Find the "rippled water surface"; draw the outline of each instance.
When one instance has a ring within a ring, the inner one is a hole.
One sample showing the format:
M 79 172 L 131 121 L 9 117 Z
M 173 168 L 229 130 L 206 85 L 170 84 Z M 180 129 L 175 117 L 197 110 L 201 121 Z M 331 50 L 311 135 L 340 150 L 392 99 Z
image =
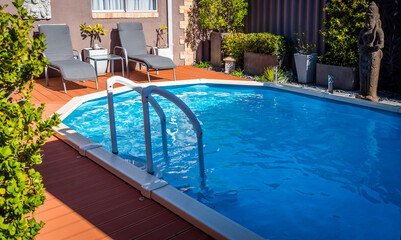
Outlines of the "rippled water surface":
M 201 188 L 197 158 L 196 136 L 191 124 L 177 107 L 165 100 L 155 96 L 166 113 L 169 153 L 168 159 L 163 155 L 159 120 L 153 109 L 151 119 L 153 150 L 156 165 L 161 169 L 164 179 L 189 195 L 248 228 L 269 239 L 400 239 L 401 233 L 401 116 L 265 88 L 241 87 L 214 85 L 193 85 L 184 87 L 166 88 L 182 99 L 194 112 L 201 122 L 204 133 L 205 166 L 207 178 L 205 187 Z M 142 107 L 139 94 L 131 92 L 115 96 L 115 104 L 118 140 L 120 155 L 128 159 L 135 157 L 145 158 Z M 83 104 L 62 122 L 111 151 L 107 98 Z

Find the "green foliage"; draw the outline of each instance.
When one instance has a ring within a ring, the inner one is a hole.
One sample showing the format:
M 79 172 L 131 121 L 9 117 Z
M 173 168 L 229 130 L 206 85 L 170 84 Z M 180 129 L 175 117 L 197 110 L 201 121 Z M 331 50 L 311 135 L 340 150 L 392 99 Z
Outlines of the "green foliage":
M 232 55 L 237 61 L 238 66 L 243 66 L 244 56 L 244 52 L 249 52 L 269 55 L 278 56 L 283 56 L 291 54 L 293 48 L 293 44 L 291 40 L 284 36 L 276 35 L 269 33 L 252 33 L 248 34 L 238 33 L 232 33 L 224 38 L 223 43 L 223 47 L 226 53 Z
M 198 63 L 193 66 L 200 68 L 209 69 L 211 66 L 209 61 L 204 61 L 206 62 L 200 61 L 198 62 L 200 63 Z
M 328 0 L 325 8 L 326 18 L 324 21 L 324 28 L 321 32 L 324 37 L 324 41 L 328 48 L 324 56 L 319 58 L 320 63 L 342 66 L 353 67 L 357 67 L 358 65 L 359 54 L 358 45 L 358 37 L 360 32 L 364 26 L 364 18 L 367 6 L 367 2 L 364 0 Z
M 283 71 L 285 70 L 281 68 L 277 68 L 277 82 L 280 83 L 284 83 L 293 81 L 293 75 L 291 71 Z M 274 82 L 274 66 L 270 66 L 266 68 L 263 75 L 256 78 L 256 81 L 260 81 L 264 82 L 267 81 Z
M 262 82 L 266 82 L 266 79 L 264 75 L 260 76 L 255 76 L 255 81 Z
M 242 70 L 239 68 L 238 68 L 232 72 L 232 75 L 236 77 L 242 77 L 243 75 L 244 70 Z
M 101 35 L 107 36 L 106 32 L 109 30 L 103 29 L 103 28 L 102 24 L 91 25 L 87 25 L 84 23 L 83 22 L 80 26 L 81 35 L 83 39 L 87 38 L 89 35 L 90 39 L 90 46 L 93 50 L 94 46 L 94 41 L 97 40 L 100 42 L 101 42 L 100 34 Z
M 244 25 L 244 18 L 247 14 L 248 3 L 244 0 L 199 0 L 198 7 L 199 5 L 199 23 L 202 28 L 213 31 L 213 30 L 221 32 L 241 32 Z
M 13 4 L 17 10 L 18 14 L 11 14 L 4 11 L 7 5 L 0 6 L 0 57 L 1 61 L 0 70 L 0 193 L 0 239 L 33 239 L 44 224 L 43 222 L 37 223 L 33 216 L 37 207 L 43 204 L 45 198 L 41 175 L 33 169 L 34 165 L 41 163 L 40 147 L 44 144 L 46 139 L 53 134 L 52 127 L 59 123 L 57 114 L 43 121 L 42 116 L 44 104 L 37 108 L 31 103 L 31 92 L 33 88 L 32 76 L 39 76 L 48 60 L 40 58 L 40 54 L 45 48 L 43 41 L 46 38 L 42 35 L 35 39 L 30 38 L 31 29 L 34 21 L 32 17 L 27 15 L 27 11 L 22 6 L 24 0 L 15 0 Z
M 244 62 L 244 55 L 245 43 L 247 38 L 247 34 L 241 33 L 234 33 L 225 36 L 223 42 L 223 48 L 226 55 L 232 55 L 236 60 L 236 64 L 239 66 L 243 66 Z
M 316 42 L 312 43 L 309 43 L 307 37 L 307 32 L 302 32 L 301 34 L 297 33 L 293 34 L 296 36 L 296 42 L 297 40 L 296 46 L 295 48 L 298 53 L 306 55 L 313 53 L 316 49 Z
M 247 52 L 257 53 L 261 54 L 277 56 L 284 56 L 290 54 L 293 48 L 293 44 L 291 40 L 284 36 L 267 33 L 252 33 L 247 35 L 247 39 L 245 45 L 244 51 Z

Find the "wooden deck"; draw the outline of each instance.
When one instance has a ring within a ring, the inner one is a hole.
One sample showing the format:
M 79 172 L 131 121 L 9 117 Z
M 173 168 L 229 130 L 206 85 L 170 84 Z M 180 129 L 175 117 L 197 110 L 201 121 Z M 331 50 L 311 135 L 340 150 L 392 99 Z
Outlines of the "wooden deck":
M 45 226 L 38 235 L 38 239 L 192 239 L 210 239 L 210 237 L 156 202 L 142 197 L 139 191 L 135 189 L 87 158 L 80 156 L 78 152 L 57 138 L 53 137 L 43 146 L 43 163 L 36 168 L 43 176 L 47 197 L 45 204 L 38 209 L 36 218 L 45 222 Z M 45 116 L 49 116 L 67 102 L 74 97 L 105 90 L 107 76 L 99 78 L 99 90 L 96 90 L 94 81 L 78 82 L 67 82 L 67 94 L 64 93 L 60 78 L 50 78 L 50 87 L 46 86 L 44 79 L 37 79 L 32 96 L 32 100 L 35 104 L 46 103 Z M 239 78 L 187 66 L 181 66 L 176 69 L 177 80 L 195 79 L 199 78 L 244 80 Z M 158 76 L 152 74 L 151 81 L 172 81 L 172 70 L 160 71 Z M 147 82 L 146 72 L 140 71 L 132 71 L 129 79 L 139 82 Z

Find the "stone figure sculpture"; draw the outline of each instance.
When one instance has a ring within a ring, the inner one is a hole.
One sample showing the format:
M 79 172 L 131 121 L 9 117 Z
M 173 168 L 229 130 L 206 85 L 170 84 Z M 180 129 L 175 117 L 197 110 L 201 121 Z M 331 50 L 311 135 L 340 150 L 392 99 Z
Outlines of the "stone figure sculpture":
M 384 35 L 383 31 L 381 27 L 381 22 L 379 13 L 379 9 L 375 3 L 371 2 L 366 12 L 365 18 L 365 27 L 360 33 L 358 42 L 360 51 L 360 60 L 359 64 L 360 78 L 360 92 L 357 98 L 365 99 L 371 101 L 378 102 L 377 91 L 381 61 L 383 54 L 381 50 L 384 46 Z
M 50 19 L 51 17 L 51 11 L 50 0 L 24 0 L 24 4 L 23 5 L 25 9 L 27 9 L 29 15 L 31 15 L 36 19 Z

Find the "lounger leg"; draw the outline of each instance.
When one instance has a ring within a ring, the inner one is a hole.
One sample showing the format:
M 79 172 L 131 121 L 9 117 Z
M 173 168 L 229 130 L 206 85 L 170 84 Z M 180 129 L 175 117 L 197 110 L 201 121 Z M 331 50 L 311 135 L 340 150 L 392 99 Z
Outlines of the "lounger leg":
M 63 76 L 62 78 L 61 76 L 64 89 L 64 91 L 67 95 L 66 85 L 65 84 L 65 79 L 64 81 Z
M 124 76 L 124 66 L 123 61 L 121 61 L 122 73 L 123 78 Z
M 96 74 L 96 89 L 98 89 L 98 76 Z
M 128 80 L 130 76 L 129 66 L 128 65 L 128 60 L 129 59 L 125 58 L 126 65 L 127 75 Z
M 157 75 L 159 75 L 159 70 L 157 68 Z
M 45 69 L 45 75 L 46 81 L 46 85 L 49 86 L 48 72 L 48 66 L 46 66 Z
M 149 83 L 150 83 L 150 79 L 149 70 L 147 66 L 146 65 L 147 74 Z
M 175 82 L 176 80 L 175 69 L 173 67 L 173 76 Z

